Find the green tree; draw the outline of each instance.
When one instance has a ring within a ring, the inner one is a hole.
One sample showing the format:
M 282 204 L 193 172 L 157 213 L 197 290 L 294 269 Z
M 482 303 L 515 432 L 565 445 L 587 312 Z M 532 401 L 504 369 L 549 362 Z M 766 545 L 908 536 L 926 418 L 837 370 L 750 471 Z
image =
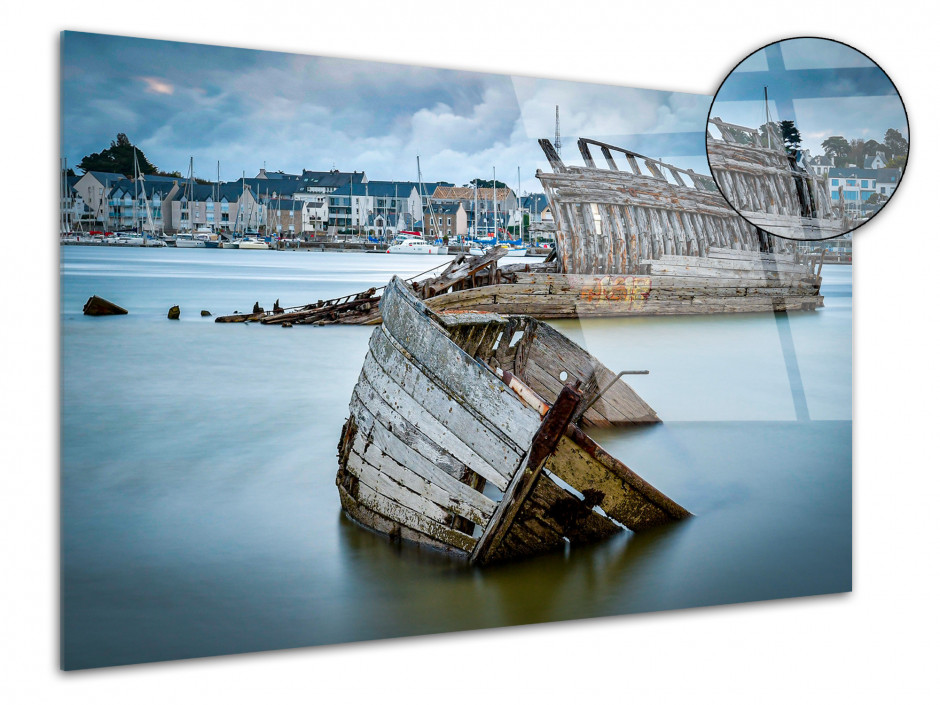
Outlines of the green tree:
M 789 120 L 782 120 L 779 125 L 780 132 L 786 149 L 791 155 L 795 155 L 801 145 L 802 139 L 799 131 L 796 127 L 794 122 Z
M 119 132 L 117 138 L 111 142 L 111 146 L 101 151 L 85 156 L 78 164 L 78 168 L 87 171 L 106 171 L 131 177 L 134 173 L 134 152 L 137 151 L 137 166 L 141 174 L 157 174 L 157 169 L 143 153 L 135 147 L 123 132 Z
M 783 141 L 783 134 L 781 130 L 781 124 L 774 121 L 772 121 L 759 126 L 759 136 L 760 144 L 765 147 L 768 145 L 768 128 L 772 133 L 779 141 Z
M 848 163 L 851 147 L 848 141 L 843 136 L 831 136 L 822 142 L 822 147 L 826 155 L 832 158 L 836 167 L 844 167 Z
M 887 167 L 892 168 L 898 168 L 903 169 L 906 167 L 907 155 L 899 155 L 891 158 L 887 163 Z
M 471 188 L 475 186 L 479 189 L 492 189 L 494 183 L 492 179 L 488 180 L 480 179 L 473 179 L 466 186 Z M 496 180 L 496 188 L 508 188 L 504 182 Z
M 891 128 L 886 131 L 884 139 L 884 145 L 887 150 L 886 157 L 890 159 L 901 156 L 906 157 L 909 149 L 908 141 L 904 138 L 898 130 Z

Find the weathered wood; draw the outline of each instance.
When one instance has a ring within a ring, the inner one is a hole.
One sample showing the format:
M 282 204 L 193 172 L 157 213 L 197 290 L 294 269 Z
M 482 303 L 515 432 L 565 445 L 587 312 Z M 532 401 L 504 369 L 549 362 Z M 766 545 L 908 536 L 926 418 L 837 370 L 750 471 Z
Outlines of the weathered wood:
M 547 470 L 583 493 L 608 515 L 632 530 L 641 530 L 691 516 L 689 512 L 647 483 L 617 459 L 612 457 L 582 431 L 572 424 L 566 431 L 566 436 L 559 441 L 556 451 L 546 464 Z
M 336 480 L 344 510 L 356 521 L 394 537 L 454 550 L 482 564 L 534 555 L 566 545 L 600 540 L 621 528 L 596 508 L 601 499 L 595 490 L 552 477 L 543 472 L 567 434 L 583 432 L 569 425 L 584 396 L 571 384 L 561 387 L 552 404 L 522 378 L 549 380 L 567 367 L 572 383 L 582 378 L 590 394 L 614 374 L 579 347 L 544 324 L 531 319 L 462 312 L 437 316 L 394 277 L 382 298 L 383 325 L 374 331 L 338 447 L 339 467 Z M 614 384 L 589 412 L 604 420 L 655 414 L 630 388 Z M 636 516 L 657 511 L 660 496 L 636 478 L 633 517 L 637 526 L 667 519 Z M 611 460 L 589 440 L 580 444 L 604 469 Z M 504 492 L 498 503 L 484 492 L 486 481 Z
M 363 365 L 362 377 L 375 394 L 384 399 L 393 411 L 419 430 L 432 442 L 448 451 L 454 458 L 487 479 L 501 490 L 506 488 L 514 466 L 521 457 L 521 453 L 508 451 L 487 429 L 478 427 L 473 420 L 462 419 L 459 412 L 455 416 L 449 408 L 446 423 L 439 418 L 444 414 L 432 414 L 423 405 L 424 399 L 415 399 L 378 368 L 370 354 Z M 362 396 L 365 400 L 373 402 L 370 407 L 375 413 L 379 413 L 373 399 Z M 356 394 L 365 395 L 369 392 L 357 386 Z
M 566 385 L 549 412 L 545 415 L 519 471 L 516 472 L 500 503 L 483 532 L 470 558 L 471 563 L 485 564 L 491 559 L 501 542 L 510 530 L 515 519 L 537 481 L 543 465 L 554 450 L 556 445 L 566 430 L 581 397 L 580 393 L 574 386 Z

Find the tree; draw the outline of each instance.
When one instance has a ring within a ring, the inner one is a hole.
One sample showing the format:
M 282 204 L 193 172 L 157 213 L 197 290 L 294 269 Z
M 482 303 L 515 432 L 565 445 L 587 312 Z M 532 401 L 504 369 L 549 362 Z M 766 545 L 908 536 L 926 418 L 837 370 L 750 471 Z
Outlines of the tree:
M 831 136 L 822 142 L 822 147 L 826 155 L 832 158 L 836 167 L 843 167 L 847 164 L 851 149 L 849 142 L 843 136 Z
M 904 169 L 906 166 L 907 156 L 906 154 L 893 157 L 887 163 L 887 168 L 897 168 Z
M 784 120 L 780 122 L 779 127 L 786 150 L 792 155 L 796 155 L 802 141 L 800 133 L 796 127 L 794 122 L 789 120 Z
M 84 157 L 78 165 L 83 171 L 100 171 L 130 175 L 134 174 L 134 155 L 136 150 L 139 173 L 146 174 L 157 174 L 157 169 L 140 150 L 133 146 L 125 133 L 119 133 L 109 147 L 99 153 L 93 153 Z
M 781 124 L 777 122 L 772 121 L 759 126 L 759 139 L 762 146 L 767 147 L 768 143 L 768 129 L 772 131 L 773 134 L 778 140 L 783 141 L 783 135 L 781 129 Z
M 886 131 L 884 139 L 884 145 L 887 151 L 886 156 L 889 160 L 895 157 L 903 156 L 906 157 L 909 149 L 908 141 L 904 138 L 898 130 L 891 128 Z
M 849 142 L 850 146 L 850 150 L 849 159 L 850 163 L 854 163 L 858 167 L 864 167 L 864 158 L 866 154 L 865 147 L 866 142 L 861 139 L 855 138 Z
M 479 189 L 493 189 L 493 180 L 473 179 L 466 187 L 471 187 L 475 186 Z M 504 182 L 496 180 L 496 188 L 508 188 Z

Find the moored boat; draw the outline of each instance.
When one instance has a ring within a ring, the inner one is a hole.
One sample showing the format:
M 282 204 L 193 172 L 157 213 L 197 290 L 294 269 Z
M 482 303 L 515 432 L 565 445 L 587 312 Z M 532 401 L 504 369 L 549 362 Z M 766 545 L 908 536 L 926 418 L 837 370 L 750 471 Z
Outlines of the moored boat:
M 473 563 L 484 564 L 512 560 L 603 539 L 626 528 L 637 531 L 685 518 L 690 514 L 603 450 L 583 429 L 597 426 L 658 423 L 656 414 L 622 379 L 557 331 L 534 319 L 468 311 L 434 313 L 415 296 L 412 287 L 394 277 L 380 300 L 382 324 L 374 330 L 339 443 L 339 468 L 336 481 L 343 509 L 353 520 L 376 531 L 454 553 Z
M 397 242 L 389 247 L 385 252 L 395 254 L 439 254 L 439 246 L 432 244 L 421 238 L 407 238 L 399 242 Z

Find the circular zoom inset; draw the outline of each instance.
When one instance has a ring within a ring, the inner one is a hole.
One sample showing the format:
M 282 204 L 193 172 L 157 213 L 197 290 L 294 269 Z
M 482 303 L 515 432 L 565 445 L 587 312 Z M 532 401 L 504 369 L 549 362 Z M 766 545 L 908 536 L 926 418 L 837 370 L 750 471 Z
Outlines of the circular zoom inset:
M 767 45 L 742 60 L 723 81 L 711 105 L 707 124 L 706 147 L 710 170 L 722 194 L 742 217 L 770 234 L 797 240 L 821 240 L 836 237 L 858 228 L 880 212 L 900 184 L 909 154 L 909 125 L 904 105 L 891 79 L 868 56 L 843 43 L 821 38 L 794 38 Z

